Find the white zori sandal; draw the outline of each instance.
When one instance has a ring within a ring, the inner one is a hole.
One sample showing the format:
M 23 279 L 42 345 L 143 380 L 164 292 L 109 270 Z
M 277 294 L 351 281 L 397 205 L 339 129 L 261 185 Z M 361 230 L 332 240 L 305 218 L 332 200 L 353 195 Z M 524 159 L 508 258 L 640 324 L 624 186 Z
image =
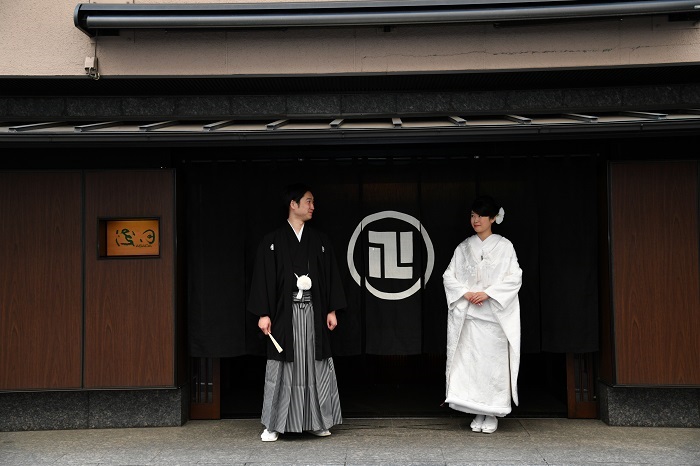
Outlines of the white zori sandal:
M 480 432 L 482 431 L 482 427 L 485 417 L 485 415 L 476 415 L 474 419 L 471 423 L 470 426 L 473 432 Z
M 497 430 L 498 422 L 497 418 L 494 416 L 486 416 L 482 425 L 481 432 L 484 433 L 492 433 L 496 431 Z
M 269 431 L 267 428 L 262 432 L 261 436 L 261 440 L 264 442 L 273 442 L 277 440 L 279 435 L 278 432 L 273 431 Z

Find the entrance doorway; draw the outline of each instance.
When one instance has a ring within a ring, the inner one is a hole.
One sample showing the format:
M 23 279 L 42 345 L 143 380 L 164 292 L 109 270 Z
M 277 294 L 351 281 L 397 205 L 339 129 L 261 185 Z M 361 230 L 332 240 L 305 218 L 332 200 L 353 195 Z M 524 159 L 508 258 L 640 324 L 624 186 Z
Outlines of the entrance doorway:
M 259 417 L 262 404 L 265 362 L 263 344 L 245 306 L 247 277 L 251 277 L 256 245 L 265 232 L 275 229 L 276 192 L 258 189 L 262 179 L 266 186 L 282 186 L 287 179 L 303 179 L 319 190 L 325 202 L 313 224 L 333 238 L 348 302 L 347 322 L 333 335 L 335 364 L 344 416 L 451 416 L 457 412 L 443 407 L 446 306 L 439 274 L 448 265 L 455 246 L 469 233 L 468 204 L 477 192 L 491 193 L 508 207 L 508 221 L 498 230 L 516 246 L 519 263 L 526 278 L 519 294 L 522 326 L 521 365 L 519 380 L 520 406 L 513 408 L 513 417 L 566 417 L 570 378 L 581 380 L 581 373 L 568 371 L 567 352 L 597 350 L 598 316 L 597 277 L 599 159 L 594 153 L 541 156 L 544 145 L 530 146 L 538 155 L 527 154 L 526 145 L 517 156 L 469 157 L 457 146 L 380 148 L 394 157 L 371 158 L 357 148 L 336 150 L 330 158 L 251 160 L 233 160 L 225 164 L 204 162 L 188 167 L 191 237 L 199 240 L 189 244 L 188 267 L 191 277 L 200 277 L 190 296 L 193 314 L 191 344 L 201 354 L 227 354 L 233 357 L 221 359 L 221 417 Z M 366 220 L 377 231 L 412 237 L 411 280 L 390 279 L 367 268 L 370 240 L 364 237 Z M 418 278 L 425 279 L 420 295 L 410 295 L 400 305 L 364 290 L 362 280 L 385 293 L 401 292 L 405 284 L 418 283 Z M 255 208 L 243 211 L 244 225 L 222 207 L 240 203 L 240 192 L 256 192 Z M 403 325 L 400 330 L 383 334 L 377 317 Z M 440 158 L 420 157 L 414 152 L 424 154 L 436 152 L 447 155 Z M 213 254 L 204 245 L 227 245 Z M 404 212 L 403 218 L 393 217 L 386 212 Z M 381 356 L 363 353 L 405 354 L 401 356 Z M 435 269 L 428 280 L 428 263 Z M 405 222 L 407 216 L 420 224 Z

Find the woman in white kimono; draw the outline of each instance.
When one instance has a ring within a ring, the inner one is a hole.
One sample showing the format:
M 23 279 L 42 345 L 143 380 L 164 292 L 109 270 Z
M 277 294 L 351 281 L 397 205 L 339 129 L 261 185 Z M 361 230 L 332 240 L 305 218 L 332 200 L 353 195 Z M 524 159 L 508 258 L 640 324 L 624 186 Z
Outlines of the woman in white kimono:
M 498 427 L 497 417 L 502 417 L 511 412 L 511 399 L 518 405 L 517 384 L 520 356 L 520 311 L 518 293 L 522 283 L 522 274 L 513 245 L 509 240 L 491 231 L 493 223 L 501 224 L 505 213 L 490 196 L 482 196 L 475 200 L 471 209 L 471 225 L 476 233 L 459 244 L 443 277 L 448 307 L 447 359 L 446 364 L 446 403 L 455 410 L 475 414 L 471 427 L 474 432 L 493 433 Z

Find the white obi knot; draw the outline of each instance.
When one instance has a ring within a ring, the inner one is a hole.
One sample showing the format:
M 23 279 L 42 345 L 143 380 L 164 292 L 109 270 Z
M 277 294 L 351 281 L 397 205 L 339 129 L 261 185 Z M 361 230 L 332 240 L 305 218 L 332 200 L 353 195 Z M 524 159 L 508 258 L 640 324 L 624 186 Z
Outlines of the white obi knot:
M 308 274 L 300 276 L 296 275 L 297 281 L 296 285 L 299 290 L 297 294 L 297 299 L 301 299 L 303 292 L 310 289 L 312 285 L 312 282 Z

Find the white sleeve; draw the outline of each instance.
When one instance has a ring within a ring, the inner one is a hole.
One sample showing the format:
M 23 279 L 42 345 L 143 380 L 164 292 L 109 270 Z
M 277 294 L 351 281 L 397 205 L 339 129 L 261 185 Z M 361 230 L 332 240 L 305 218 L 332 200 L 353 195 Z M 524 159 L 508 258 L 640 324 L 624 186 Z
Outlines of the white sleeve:
M 452 309 L 462 300 L 466 301 L 463 295 L 469 291 L 466 283 L 463 283 L 458 280 L 456 276 L 457 258 L 457 252 L 456 250 L 448 267 L 443 275 L 443 280 L 448 307 L 448 309 Z
M 506 270 L 501 279 L 484 290 L 489 297 L 494 300 L 497 308 L 501 310 L 509 307 L 512 302 L 518 298 L 518 293 L 522 283 L 522 271 L 518 264 L 517 257 L 513 249 L 509 257 L 505 259 L 509 262 L 506 264 Z

